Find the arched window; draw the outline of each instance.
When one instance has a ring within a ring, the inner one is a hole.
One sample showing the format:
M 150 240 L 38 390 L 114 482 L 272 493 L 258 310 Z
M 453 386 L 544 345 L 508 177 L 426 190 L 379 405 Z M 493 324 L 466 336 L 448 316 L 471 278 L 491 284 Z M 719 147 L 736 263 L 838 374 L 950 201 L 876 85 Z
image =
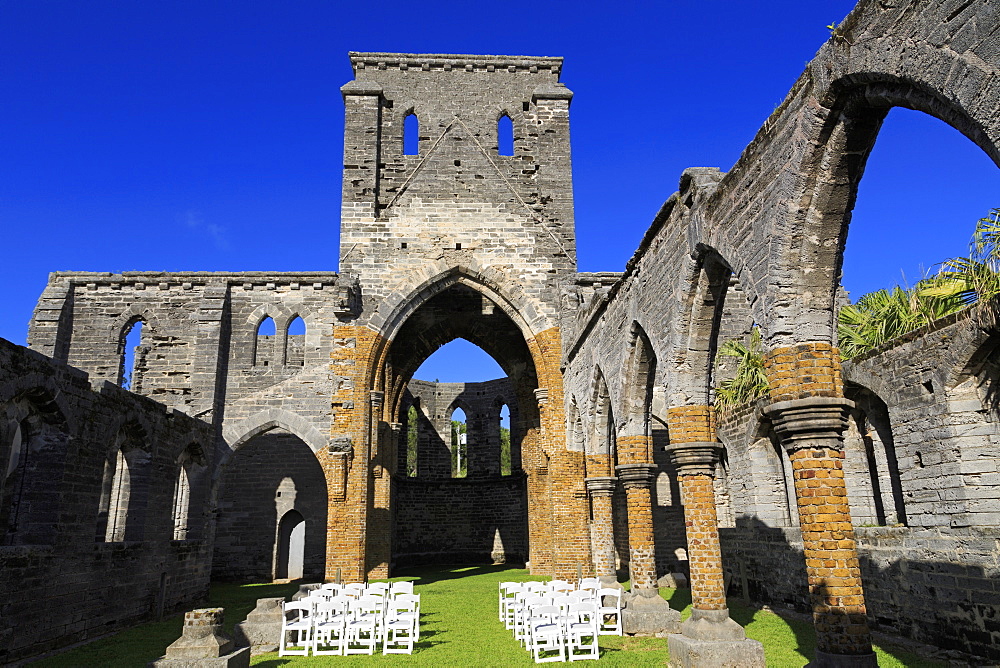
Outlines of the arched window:
M 149 454 L 139 447 L 142 442 L 140 431 L 123 430 L 105 464 L 101 498 L 98 515 L 97 538 L 105 542 L 117 542 L 142 540 L 144 514 L 148 492 Z
M 418 474 L 419 412 L 417 406 L 411 403 L 406 412 L 406 476 L 415 478 Z
M 266 316 L 258 325 L 256 332 L 255 339 L 253 361 L 253 365 L 262 367 L 269 366 L 273 359 L 274 345 L 276 334 L 276 327 L 274 321 L 271 317 Z
M 192 492 L 205 465 L 203 452 L 198 444 L 190 444 L 182 453 L 178 459 L 178 466 L 173 498 L 173 508 L 172 519 L 174 540 L 188 540 L 200 538 L 201 523 L 192 521 L 193 510 L 197 507 L 198 494 Z
M 0 511 L 4 513 L 0 518 L 4 520 L 0 526 L 4 530 L 5 544 L 17 542 L 15 538 L 19 532 L 20 525 L 23 520 L 21 511 L 24 506 L 23 500 L 30 457 L 26 427 L 23 423 L 17 423 L 14 432 L 0 491 L 2 504 Z
M 291 366 L 304 366 L 305 341 L 306 327 L 304 320 L 301 317 L 297 316 L 289 322 L 286 332 L 286 344 L 285 357 L 286 365 Z
M 514 140 L 512 119 L 506 114 L 503 114 L 498 120 L 497 126 L 498 140 L 498 154 L 502 156 L 514 156 Z
M 0 426 L 0 524 L 0 545 L 41 545 L 54 543 L 59 527 L 61 502 L 64 491 L 62 483 L 68 438 L 65 422 L 51 395 L 43 390 L 34 390 L 26 393 L 5 406 L 5 425 Z
M 511 450 L 510 410 L 507 404 L 503 404 L 500 408 L 499 413 L 499 433 L 500 455 L 500 467 L 501 475 L 511 475 L 512 471 Z
M 141 389 L 141 376 L 145 366 L 146 349 L 143 345 L 144 341 L 144 322 L 140 319 L 136 319 L 128 324 L 124 329 L 120 337 L 119 348 L 120 359 L 118 384 L 125 389 L 138 393 Z
M 188 536 L 189 523 L 190 483 L 187 467 L 181 465 L 178 471 L 175 484 L 173 504 L 173 540 L 186 540 Z
M 452 477 L 466 477 L 468 470 L 467 418 L 464 410 L 456 407 L 451 416 L 451 445 Z
M 411 112 L 404 118 L 404 139 L 403 143 L 404 151 L 404 155 L 419 155 L 419 121 L 415 113 Z

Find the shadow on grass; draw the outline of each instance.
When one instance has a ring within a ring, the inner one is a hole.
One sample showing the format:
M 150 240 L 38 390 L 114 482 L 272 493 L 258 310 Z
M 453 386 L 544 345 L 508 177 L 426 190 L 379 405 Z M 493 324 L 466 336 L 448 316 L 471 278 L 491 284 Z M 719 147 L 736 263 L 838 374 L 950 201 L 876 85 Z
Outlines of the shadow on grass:
M 390 580 L 397 581 L 413 581 L 415 585 L 426 585 L 438 582 L 459 579 L 466 577 L 493 574 L 500 574 L 506 571 L 518 571 L 524 574 L 524 569 L 505 565 L 457 566 L 443 566 L 439 567 L 429 566 L 407 568 L 399 569 Z

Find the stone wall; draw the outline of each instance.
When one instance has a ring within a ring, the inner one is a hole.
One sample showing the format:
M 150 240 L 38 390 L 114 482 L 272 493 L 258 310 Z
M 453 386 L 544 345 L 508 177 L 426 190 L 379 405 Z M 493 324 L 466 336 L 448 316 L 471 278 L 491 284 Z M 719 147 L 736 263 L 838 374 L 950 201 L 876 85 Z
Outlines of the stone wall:
M 304 569 L 302 577 L 312 581 L 323 580 L 326 558 L 327 494 L 323 470 L 310 448 L 294 435 L 277 428 L 253 437 L 241 446 L 223 471 L 218 493 L 216 540 L 212 573 L 213 579 L 249 582 L 264 582 L 279 577 L 279 525 L 281 518 L 291 511 L 297 512 L 305 521 Z
M 518 474 L 490 480 L 460 478 L 445 480 L 400 479 L 395 481 L 394 564 L 399 565 L 465 563 L 481 564 L 502 561 L 512 564 L 523 564 L 527 559 L 527 509 L 524 474 Z
M 995 515 L 1000 504 L 1000 456 L 995 444 L 1000 436 L 995 405 L 991 402 L 998 341 L 966 311 L 908 335 L 891 346 L 844 365 L 846 393 L 856 401 L 855 424 L 845 436 L 845 475 L 870 619 L 875 627 L 950 649 L 956 649 L 996 660 L 1000 629 L 994 624 L 1000 603 L 993 590 L 1000 572 L 1000 538 Z M 731 592 L 765 603 L 808 610 L 801 536 L 777 458 L 786 456 L 770 447 L 767 423 L 753 407 L 730 416 L 720 423 L 720 437 L 726 445 L 730 463 L 729 480 L 737 526 L 722 530 L 724 561 L 732 577 Z
M 0 548 L 0 664 L 103 634 L 129 624 L 154 618 L 164 613 L 191 607 L 207 593 L 212 549 L 212 530 L 208 505 L 214 436 L 210 425 L 87 375 L 81 371 L 0 339 L 0 458 L 9 474 L 0 483 L 3 511 L 3 537 Z M 178 481 L 185 452 L 197 452 L 197 461 L 187 468 L 187 502 L 177 509 Z M 128 453 L 128 474 L 117 473 L 119 484 L 114 483 L 119 451 Z M 121 533 L 109 531 L 108 522 L 121 521 Z M 178 512 L 186 518 L 179 527 Z

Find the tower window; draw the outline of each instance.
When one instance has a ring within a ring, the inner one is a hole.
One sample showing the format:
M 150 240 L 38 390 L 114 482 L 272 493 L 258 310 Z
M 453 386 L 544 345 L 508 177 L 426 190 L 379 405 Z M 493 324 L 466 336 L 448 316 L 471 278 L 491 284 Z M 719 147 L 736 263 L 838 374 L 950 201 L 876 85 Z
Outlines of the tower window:
M 498 154 L 502 156 L 514 156 L 514 142 L 512 121 L 508 115 L 504 114 L 498 120 L 497 128 L 498 134 Z
M 416 114 L 411 112 L 404 118 L 404 140 L 403 145 L 404 151 L 404 155 L 419 155 L 419 122 Z

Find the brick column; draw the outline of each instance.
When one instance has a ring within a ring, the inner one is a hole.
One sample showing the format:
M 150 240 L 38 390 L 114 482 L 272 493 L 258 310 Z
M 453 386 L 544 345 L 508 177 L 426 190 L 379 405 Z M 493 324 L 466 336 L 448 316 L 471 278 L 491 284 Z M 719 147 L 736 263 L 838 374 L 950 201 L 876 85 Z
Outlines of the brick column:
M 373 390 L 369 392 L 370 418 L 369 465 L 370 503 L 367 515 L 367 547 L 366 564 L 368 578 L 387 578 L 389 574 L 389 564 L 391 556 L 390 486 L 391 482 L 390 476 L 385 475 L 385 465 L 389 436 L 387 423 L 380 421 L 385 395 L 383 391 Z
M 656 465 L 647 463 L 632 463 L 617 466 L 616 471 L 625 489 L 629 531 L 631 592 L 628 597 L 622 620 L 624 633 L 639 635 L 654 635 L 674 632 L 679 628 L 680 613 L 670 608 L 666 601 L 659 596 L 655 558 L 655 549 L 652 516 L 652 487 L 656 474 Z
M 626 499 L 629 533 L 630 563 L 630 575 L 632 591 L 649 597 L 658 595 L 652 515 L 652 486 L 655 479 L 656 466 L 652 464 L 626 464 L 616 467 L 616 471 L 626 491 Z
M 590 497 L 592 517 L 591 533 L 593 558 L 596 574 L 603 584 L 609 586 L 617 585 L 617 576 L 615 566 L 615 551 L 612 506 L 612 498 L 616 487 L 617 479 L 613 477 L 591 477 L 584 480 Z
M 877 659 L 872 650 L 854 534 L 849 509 L 843 470 L 844 455 L 843 440 L 853 402 L 843 398 L 838 351 L 827 343 L 811 343 L 771 351 L 764 359 L 771 386 L 771 398 L 777 401 L 765 410 L 791 459 L 811 599 L 817 636 L 816 659 L 809 665 L 815 668 L 850 666 L 877 666 Z
M 690 618 L 681 624 L 681 634 L 668 637 L 671 665 L 682 666 L 743 666 L 765 668 L 763 648 L 759 642 L 746 639 L 744 629 L 729 617 L 727 605 L 717 518 L 714 484 L 715 469 L 722 447 L 716 442 L 672 443 L 668 449 L 671 460 L 677 470 L 682 490 L 690 570 L 693 609 Z M 711 416 L 711 407 L 701 407 L 703 416 Z

